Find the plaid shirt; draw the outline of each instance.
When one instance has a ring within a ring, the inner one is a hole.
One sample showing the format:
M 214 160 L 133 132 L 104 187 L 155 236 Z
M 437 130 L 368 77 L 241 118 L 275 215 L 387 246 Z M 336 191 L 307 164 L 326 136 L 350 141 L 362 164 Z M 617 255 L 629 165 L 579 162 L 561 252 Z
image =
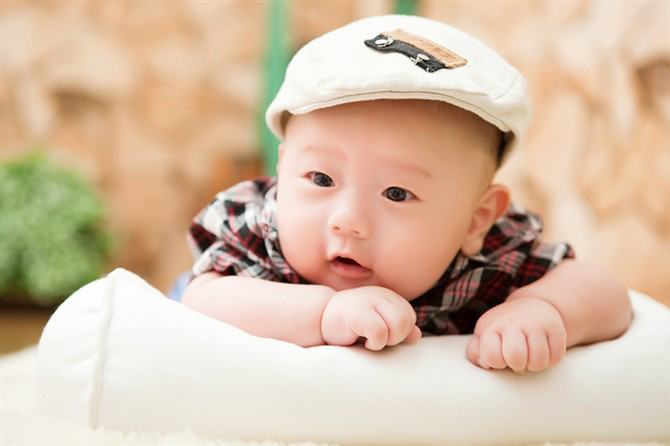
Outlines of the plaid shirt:
M 548 244 L 539 241 L 542 225 L 541 218 L 512 203 L 505 215 L 498 220 L 486 236 L 482 250 L 474 256 L 466 256 L 459 252 L 437 283 L 428 291 L 411 302 L 417 314 L 417 324 L 426 335 L 471 333 L 479 317 L 489 309 L 503 302 L 511 292 L 538 279 L 564 259 L 574 257 L 571 247 L 564 243 Z M 213 270 L 223 275 L 238 275 L 288 283 L 306 283 L 285 260 L 280 249 L 275 218 L 276 202 L 276 177 L 243 182 L 218 194 L 212 202 L 196 216 L 190 228 L 189 241 L 196 260 L 192 270 L 194 276 Z

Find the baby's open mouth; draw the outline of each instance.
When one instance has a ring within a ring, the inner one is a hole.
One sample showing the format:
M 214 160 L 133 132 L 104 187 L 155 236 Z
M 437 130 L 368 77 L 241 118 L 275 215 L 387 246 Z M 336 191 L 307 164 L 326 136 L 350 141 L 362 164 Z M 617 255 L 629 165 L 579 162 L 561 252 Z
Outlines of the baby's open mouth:
M 351 279 L 362 279 L 369 278 L 373 271 L 362 265 L 355 260 L 351 258 L 340 256 L 336 256 L 331 262 L 331 268 L 340 276 Z
M 359 263 L 354 260 L 353 259 L 344 257 L 338 256 L 335 260 L 343 263 L 349 265 L 361 266 Z

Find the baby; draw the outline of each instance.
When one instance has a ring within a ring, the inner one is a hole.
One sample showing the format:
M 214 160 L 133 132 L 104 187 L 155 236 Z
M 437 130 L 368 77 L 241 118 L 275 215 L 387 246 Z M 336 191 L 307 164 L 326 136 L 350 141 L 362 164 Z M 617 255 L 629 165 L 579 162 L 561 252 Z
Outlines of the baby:
M 362 339 L 367 349 L 378 350 L 427 335 L 473 333 L 465 352 L 468 359 L 482 368 L 539 371 L 559 363 L 567 347 L 613 338 L 626 331 L 632 315 L 626 289 L 605 271 L 573 259 L 572 249 L 566 244 L 549 244 L 539 241 L 542 224 L 538 217 L 511 202 L 508 188 L 491 182 L 500 163 L 521 140 L 530 120 L 529 99 L 524 78 L 495 52 L 467 34 L 439 22 L 413 16 L 383 16 L 360 20 L 319 37 L 302 48 L 290 62 L 283 85 L 266 114 L 269 127 L 280 138 L 278 176 L 245 182 L 219 194 L 195 219 L 189 234 L 197 259 L 181 302 L 197 310 L 258 336 L 284 340 L 301 346 L 350 345 Z

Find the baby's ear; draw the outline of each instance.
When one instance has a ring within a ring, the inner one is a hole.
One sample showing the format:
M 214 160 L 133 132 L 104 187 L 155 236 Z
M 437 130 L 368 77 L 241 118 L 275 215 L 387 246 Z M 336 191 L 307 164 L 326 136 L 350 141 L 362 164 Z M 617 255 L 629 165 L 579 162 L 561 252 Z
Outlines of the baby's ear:
M 473 213 L 470 225 L 464 241 L 461 247 L 461 252 L 469 257 L 481 251 L 485 237 L 497 219 L 504 215 L 510 203 L 510 192 L 504 185 L 494 185 L 488 187 L 481 199 L 478 206 Z

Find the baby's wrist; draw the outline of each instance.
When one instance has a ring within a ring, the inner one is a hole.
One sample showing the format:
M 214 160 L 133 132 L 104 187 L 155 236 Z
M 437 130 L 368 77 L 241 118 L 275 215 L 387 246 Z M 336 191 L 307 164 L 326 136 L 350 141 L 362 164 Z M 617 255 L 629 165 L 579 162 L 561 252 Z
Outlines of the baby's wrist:
M 552 306 L 553 306 L 542 294 L 541 292 L 536 289 L 529 286 L 525 286 L 517 289 L 510 293 L 506 300 L 506 301 L 510 301 L 524 299 L 531 299 L 540 300 Z
M 516 290 L 510 294 L 506 300 L 506 302 L 515 301 L 527 300 L 539 302 L 543 303 L 547 308 L 554 312 L 560 317 L 563 324 L 565 327 L 565 321 L 563 315 L 558 307 L 548 299 L 543 297 L 542 294 L 538 293 L 534 290 L 530 290 L 524 289 L 527 287 L 523 287 Z
M 524 288 L 519 288 L 510 294 L 505 301 L 507 302 L 514 301 L 529 299 L 530 300 L 543 302 L 553 308 L 557 310 L 553 304 L 546 299 L 540 294 L 534 291 L 528 290 Z
M 323 302 L 321 309 L 319 320 L 319 332 L 321 340 L 322 345 L 329 344 L 326 340 L 326 336 L 324 333 L 324 317 L 326 314 L 327 309 L 333 298 L 338 292 L 327 286 L 319 286 L 320 290 L 320 295 Z

